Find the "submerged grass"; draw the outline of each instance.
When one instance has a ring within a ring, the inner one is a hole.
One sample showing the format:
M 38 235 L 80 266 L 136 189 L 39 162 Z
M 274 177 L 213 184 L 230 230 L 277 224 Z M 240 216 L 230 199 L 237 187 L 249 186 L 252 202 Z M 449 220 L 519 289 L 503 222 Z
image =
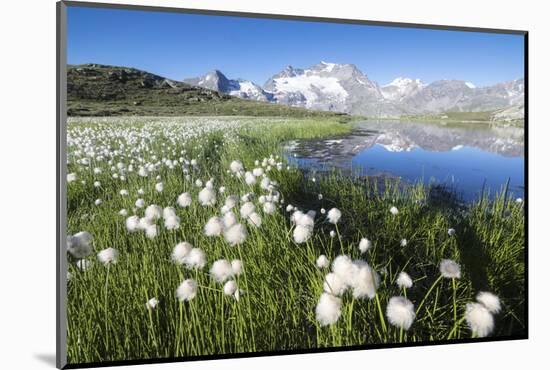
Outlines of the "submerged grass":
M 287 120 L 245 119 L 235 125 L 218 124 L 217 129 L 186 137 L 168 135 L 162 118 L 113 119 L 75 119 L 70 121 L 69 133 L 73 136 L 94 134 L 96 142 L 69 146 L 68 173 L 76 172 L 79 180 L 68 184 L 68 234 L 74 234 L 84 229 L 93 235 L 95 252 L 111 246 L 121 252 L 118 263 L 106 267 L 95 261 L 83 272 L 70 258 L 68 292 L 68 355 L 70 363 L 174 357 L 371 344 L 470 338 L 471 334 L 463 319 L 466 303 L 474 301 L 478 291 L 490 291 L 499 296 L 503 305 L 503 311 L 496 316 L 494 336 L 520 335 L 525 333 L 524 312 L 524 216 L 522 204 L 512 201 L 505 192 L 493 199 L 485 195 L 475 202 L 464 206 L 438 202 L 430 197 L 431 188 L 421 184 L 404 187 L 389 181 L 380 190 L 378 181 L 367 178 L 352 178 L 333 172 L 315 179 L 295 168 L 269 172 L 285 202 L 273 215 L 264 214 L 261 228 L 250 228 L 245 244 L 232 247 L 222 238 L 206 237 L 202 228 L 211 216 L 218 214 L 225 196 L 219 195 L 218 207 L 203 207 L 195 200 L 200 189 L 193 184 L 195 180 L 213 178 L 216 186 L 225 186 L 226 194 L 260 193 L 258 185 L 248 186 L 227 171 L 232 160 L 238 159 L 249 169 L 255 168 L 254 162 L 275 154 L 283 158 L 282 143 L 289 140 L 343 135 L 349 132 L 351 126 L 331 120 Z M 367 261 L 380 274 L 381 282 L 374 300 L 356 299 L 348 292 L 342 296 L 341 318 L 334 325 L 320 326 L 315 316 L 315 307 L 323 289 L 323 281 L 328 269 L 319 269 L 314 262 L 323 253 L 331 261 L 340 254 Z M 185 190 L 191 193 L 194 201 L 190 207 L 176 210 L 181 222 L 179 229 L 170 231 L 160 227 L 156 238 L 150 239 L 142 233 L 128 233 L 118 212 L 124 207 L 131 216 L 136 198 L 162 206 L 175 206 L 176 197 Z M 184 150 L 186 158 L 196 158 L 199 165 L 187 179 L 179 166 L 174 170 L 161 165 L 155 173 L 162 179 L 165 188 L 161 193 L 154 191 L 155 178 L 127 174 L 126 182 L 112 178 L 112 169 L 119 162 L 155 161 L 180 155 Z M 394 282 L 401 271 L 406 271 L 415 283 L 405 294 L 415 306 L 416 319 L 409 331 L 404 331 L 388 324 L 384 313 L 390 297 L 404 293 Z M 223 284 L 216 283 L 208 273 L 211 263 L 219 258 L 243 260 L 244 273 L 236 278 L 242 293 L 239 300 L 223 294 Z M 305 244 L 294 243 L 286 204 L 317 211 L 314 235 Z M 203 270 L 188 270 L 171 262 L 172 247 L 184 240 L 206 251 L 207 265 Z M 94 161 L 84 166 L 75 160 L 82 157 L 77 148 L 92 150 L 99 142 L 115 152 L 110 161 Z M 198 282 L 197 296 L 192 301 L 179 303 L 174 290 L 187 277 Z M 456 260 L 462 266 L 462 277 L 453 281 L 440 278 L 439 263 L 443 258 Z M 327 222 L 320 208 L 342 210 L 342 218 L 336 226 Z M 359 252 L 358 243 L 363 236 L 372 241 L 373 246 L 365 255 Z M 154 296 L 161 302 L 154 310 L 146 309 L 145 303 Z M 190 123 L 184 118 L 171 118 L 172 124 L 185 126 Z M 200 131 L 209 122 L 205 119 L 192 127 Z M 146 145 L 134 140 L 134 131 L 139 131 Z M 130 195 L 125 197 L 119 195 L 119 189 L 127 189 Z M 395 215 L 388 211 L 393 205 L 400 211 Z M 102 173 L 93 173 L 95 167 L 103 168 Z M 100 206 L 93 205 L 98 198 L 103 200 Z M 450 228 L 457 230 L 453 236 L 447 232 Z

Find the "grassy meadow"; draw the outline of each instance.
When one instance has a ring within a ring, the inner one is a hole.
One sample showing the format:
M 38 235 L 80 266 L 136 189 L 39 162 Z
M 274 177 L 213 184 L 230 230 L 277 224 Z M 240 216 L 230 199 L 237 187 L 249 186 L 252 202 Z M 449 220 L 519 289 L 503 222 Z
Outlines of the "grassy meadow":
M 367 178 L 352 178 L 333 172 L 321 176 L 289 166 L 281 146 L 287 140 L 332 137 L 349 133 L 352 126 L 333 117 L 299 118 L 193 117 L 70 117 L 68 124 L 67 202 L 68 212 L 68 359 L 71 364 L 108 361 L 302 349 L 400 342 L 425 342 L 476 337 L 521 335 L 525 334 L 524 247 L 524 203 L 509 196 L 504 187 L 501 195 L 488 194 L 470 204 L 445 201 L 435 187 L 384 183 Z

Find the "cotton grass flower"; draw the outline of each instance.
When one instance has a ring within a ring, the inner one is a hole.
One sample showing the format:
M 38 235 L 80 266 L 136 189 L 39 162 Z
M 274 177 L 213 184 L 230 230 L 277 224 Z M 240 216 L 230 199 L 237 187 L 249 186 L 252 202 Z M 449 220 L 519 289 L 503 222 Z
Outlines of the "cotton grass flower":
M 138 216 L 134 215 L 129 217 L 128 217 L 125 222 L 125 225 L 128 231 L 130 232 L 134 232 L 140 229 L 140 220 Z
M 272 214 L 276 211 L 276 207 L 274 203 L 270 202 L 266 202 L 263 207 L 264 213 L 268 214 Z
M 234 295 L 238 288 L 237 284 L 234 280 L 230 280 L 225 283 L 223 288 L 224 294 L 230 296 Z
M 135 205 L 138 208 L 143 208 L 145 205 L 145 201 L 142 199 L 140 198 L 136 200 Z
M 390 213 L 393 215 L 397 215 L 399 212 L 399 210 L 394 206 L 393 205 L 390 209 Z
M 223 216 L 223 220 L 224 226 L 227 230 L 228 229 L 234 225 L 237 224 L 238 221 L 236 215 L 231 211 L 227 211 Z
M 215 205 L 216 201 L 216 194 L 214 189 L 209 188 L 205 187 L 199 192 L 198 197 L 200 204 L 204 206 L 210 206 Z
M 148 300 L 145 305 L 148 310 L 152 310 L 156 308 L 156 307 L 159 303 L 158 299 L 154 297 Z
M 353 296 L 356 298 L 363 298 L 367 297 L 370 299 L 374 299 L 379 283 L 379 279 L 378 275 L 366 262 L 357 260 L 353 262 L 354 274 L 352 279 L 349 285 L 353 288 Z
M 164 225 L 167 230 L 175 230 L 179 228 L 180 226 L 180 218 L 177 216 L 173 215 L 168 217 L 164 219 Z
M 227 242 L 232 246 L 233 246 L 244 243 L 246 239 L 247 235 L 247 231 L 245 226 L 239 223 L 232 226 L 224 231 L 224 237 Z
M 483 304 L 479 303 L 467 303 L 466 308 L 465 319 L 469 327 L 473 334 L 477 337 L 486 337 L 493 331 L 494 327 L 494 321 L 493 316 L 487 308 Z
M 333 224 L 337 224 L 339 221 L 342 215 L 341 211 L 340 210 L 336 208 L 333 208 L 329 210 L 327 216 L 328 221 Z
M 366 238 L 362 238 L 359 243 L 359 247 L 358 247 L 361 253 L 365 253 L 366 252 L 370 249 L 372 248 L 372 242 Z
M 250 172 L 246 172 L 244 176 L 245 182 L 247 185 L 251 186 L 255 185 L 257 181 L 255 176 Z
M 441 274 L 444 278 L 457 279 L 461 277 L 461 267 L 455 261 L 448 259 L 443 259 L 440 263 L 440 270 Z
M 249 215 L 247 220 L 250 225 L 256 227 L 260 227 L 262 223 L 262 219 L 260 215 L 258 213 L 254 212 Z
M 67 174 L 67 183 L 69 183 L 73 182 L 77 180 L 77 175 L 74 173 L 71 173 Z
M 82 231 L 74 235 L 67 237 L 67 249 L 70 254 L 75 258 L 80 259 L 84 258 L 88 256 L 92 253 L 92 245 L 91 245 L 93 238 L 89 232 L 85 231 Z
M 414 305 L 407 298 L 400 296 L 391 297 L 387 306 L 386 315 L 388 319 L 389 323 L 399 328 L 404 330 L 408 330 L 411 326 L 414 321 L 415 317 Z
M 255 211 L 255 205 L 251 202 L 247 201 L 241 206 L 240 211 L 241 217 L 246 218 Z
M 239 200 L 239 197 L 235 195 L 231 195 L 227 196 L 225 201 L 225 205 L 227 208 L 229 210 L 236 206 Z
M 401 238 L 400 245 L 402 247 L 406 247 L 408 243 L 407 239 L 403 238 L 402 240 Z
M 163 209 L 160 206 L 152 204 L 154 205 L 149 205 L 145 210 L 145 217 L 150 220 L 155 220 L 160 219 L 163 213 Z
M 172 256 L 172 261 L 180 265 L 185 263 L 186 259 L 193 247 L 190 243 L 186 242 L 181 242 L 176 245 L 173 250 L 172 253 L 171 258 Z
M 453 228 L 449 228 L 447 232 L 449 236 L 454 236 L 456 234 L 456 230 Z
M 476 297 L 476 300 L 488 309 L 490 313 L 495 314 L 499 313 L 501 309 L 501 305 L 500 300 L 497 296 L 492 293 L 488 292 L 479 292 Z
M 155 190 L 160 193 L 161 192 L 163 192 L 164 188 L 164 184 L 161 182 L 155 184 Z
M 227 280 L 233 276 L 232 264 L 228 261 L 224 259 L 221 259 L 214 262 L 210 270 L 211 275 L 217 282 L 221 283 Z
M 402 271 L 403 272 L 400 272 L 396 280 L 396 283 L 399 288 L 404 289 L 408 289 L 412 287 L 413 286 L 413 282 L 411 278 L 407 273 Z
M 317 258 L 316 263 L 317 267 L 321 269 L 328 267 L 330 263 L 329 262 L 328 258 L 324 255 L 321 255 Z
M 300 225 L 298 225 L 294 228 L 293 233 L 293 238 L 295 243 L 300 244 L 305 242 L 311 238 L 312 232 L 313 231 L 311 227 Z
M 233 275 L 238 276 L 243 272 L 243 263 L 240 261 L 242 260 L 235 260 L 231 261 L 231 270 L 233 271 Z
M 193 248 L 186 257 L 185 259 L 185 263 L 188 268 L 193 269 L 202 269 L 206 264 L 206 256 L 203 250 L 199 248 Z
M 337 296 L 339 296 L 343 294 L 347 287 L 344 281 L 336 274 L 331 272 L 326 275 L 323 285 L 324 292 Z
M 187 192 L 183 192 L 185 193 L 180 194 L 177 199 L 177 203 L 180 207 L 185 208 L 191 205 L 192 201 L 191 195 Z
M 113 264 L 117 262 L 119 253 L 116 249 L 112 248 L 108 248 L 99 252 L 97 255 L 98 260 L 102 263 L 107 266 L 108 265 Z
M 215 216 L 212 216 L 208 221 L 204 227 L 204 234 L 207 236 L 219 236 L 223 232 L 224 226 L 223 219 L 219 217 Z
M 176 291 L 176 295 L 178 299 L 180 302 L 192 300 L 196 295 L 198 285 L 196 281 L 192 279 L 187 279 L 182 282 L 178 287 Z
M 230 163 L 230 168 L 231 172 L 235 173 L 240 172 L 244 170 L 244 167 L 241 161 L 235 160 Z
M 148 225 L 145 229 L 146 238 L 153 239 L 158 235 L 158 230 L 156 225 L 152 224 L 153 225 Z
M 96 199 L 94 202 L 95 205 L 98 206 L 102 204 L 102 200 L 100 199 Z
M 315 310 L 316 315 L 316 319 L 320 324 L 322 326 L 330 325 L 337 322 L 341 314 L 341 307 L 342 303 L 341 299 L 332 295 L 328 293 L 323 293 L 320 298 Z

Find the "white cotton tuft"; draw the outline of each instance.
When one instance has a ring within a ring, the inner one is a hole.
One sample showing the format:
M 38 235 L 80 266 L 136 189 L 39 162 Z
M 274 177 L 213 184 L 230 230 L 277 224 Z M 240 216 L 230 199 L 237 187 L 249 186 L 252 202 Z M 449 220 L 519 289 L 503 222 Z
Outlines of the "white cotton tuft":
M 476 298 L 477 301 L 485 306 L 492 314 L 496 314 L 500 312 L 501 308 L 500 298 L 492 293 L 488 292 L 479 292 Z
M 158 232 L 157 226 L 153 224 L 154 225 L 149 225 L 145 228 L 145 232 L 146 236 L 150 239 L 154 239 L 157 236 Z
M 247 218 L 249 224 L 256 227 L 260 227 L 262 222 L 262 218 L 261 217 L 258 213 L 254 212 L 248 216 L 248 220 Z
M 332 295 L 327 293 L 323 293 L 320 298 L 318 303 L 316 307 L 316 318 L 319 322 L 321 326 L 324 326 L 336 323 L 341 315 L 341 307 L 342 303 L 341 299 Z
M 324 255 L 321 255 L 317 258 L 316 263 L 317 267 L 321 269 L 325 268 L 329 266 L 329 262 L 328 258 Z
M 263 168 L 259 167 L 258 168 L 254 168 L 252 172 L 253 175 L 257 177 L 263 176 L 264 172 Z
M 255 210 L 255 205 L 251 202 L 247 201 L 241 206 L 240 211 L 241 217 L 246 218 L 250 216 L 250 214 L 254 212 Z
M 223 288 L 224 294 L 229 296 L 234 295 L 237 290 L 238 289 L 237 284 L 234 280 L 230 280 L 225 283 Z
M 207 236 L 217 236 L 221 235 L 222 231 L 223 231 L 224 227 L 223 219 L 219 217 L 215 216 L 212 216 L 208 221 L 204 227 L 204 234 Z
M 91 243 L 93 239 L 92 235 L 86 231 L 82 231 L 72 236 L 67 236 L 67 249 L 70 254 L 77 259 L 81 259 L 86 257 L 92 253 L 92 248 Z
M 394 206 L 393 205 L 390 209 L 390 213 L 393 215 L 397 215 L 399 213 L 398 209 Z
M 341 280 L 339 276 L 334 273 L 328 273 L 325 277 L 323 288 L 325 292 L 337 296 L 343 294 L 347 287 L 345 283 Z
M 294 210 L 294 206 L 292 204 L 288 204 L 286 208 L 287 213 L 288 212 L 292 212 Z
M 403 272 L 400 272 L 396 280 L 396 283 L 398 287 L 404 289 L 402 288 L 408 289 L 412 287 L 413 286 L 413 282 L 411 278 L 407 273 L 402 271 Z
M 353 289 L 353 296 L 356 298 L 363 298 L 367 297 L 370 299 L 374 299 L 379 283 L 379 279 L 378 275 L 366 262 L 357 260 L 353 262 L 353 277 L 350 285 Z
M 223 219 L 224 227 L 227 229 L 231 227 L 236 224 L 238 220 L 237 219 L 236 215 L 231 211 L 227 211 L 223 216 Z
M 175 216 L 169 216 L 169 217 L 165 219 L 164 224 L 166 229 L 169 230 L 174 230 L 179 228 L 180 224 L 180 219 L 179 217 L 174 215 Z
M 180 194 L 177 199 L 177 203 L 180 207 L 184 208 L 190 206 L 192 202 L 192 200 L 191 195 L 187 192 L 183 192 L 185 193 Z
M 494 327 L 494 320 L 492 315 L 488 309 L 484 305 L 480 303 L 469 303 L 466 305 L 466 309 L 465 318 L 467 323 L 473 333 L 477 337 L 485 337 L 489 335 L 492 331 Z
M 178 287 L 176 291 L 176 295 L 179 301 L 189 301 L 193 299 L 196 295 L 197 289 L 197 283 L 195 280 L 191 279 L 187 279 L 182 282 Z
M 305 242 L 311 237 L 312 233 L 312 228 L 305 226 L 302 225 L 298 225 L 294 228 L 293 233 L 293 238 L 295 242 L 295 243 L 300 244 Z
M 362 238 L 359 243 L 359 249 L 361 253 L 365 253 L 366 252 L 370 249 L 372 248 L 372 242 L 366 238 Z
M 461 267 L 455 261 L 447 259 L 443 259 L 440 263 L 440 271 L 443 277 L 452 279 L 455 278 L 460 278 L 461 276 Z
M 242 162 L 237 160 L 235 160 L 230 163 L 230 168 L 231 172 L 235 173 L 243 171 L 244 169 Z
M 216 194 L 214 189 L 209 188 L 205 187 L 199 192 L 198 197 L 200 203 L 204 206 L 210 206 L 215 204 L 216 202 Z
M 127 216 L 128 212 L 126 209 L 122 209 L 119 211 L 119 215 L 123 216 Z
M 270 202 L 266 202 L 263 207 L 264 212 L 267 214 L 272 214 L 276 211 L 276 207 L 274 203 Z
M 327 216 L 328 221 L 333 224 L 337 224 L 339 221 L 342 215 L 341 211 L 340 210 L 336 208 L 333 208 L 329 210 Z
M 225 201 L 225 205 L 229 211 L 230 208 L 231 209 L 236 206 L 239 200 L 239 197 L 235 195 L 228 195 Z
M 186 242 L 182 242 L 177 244 L 174 248 L 172 252 L 172 261 L 173 261 L 178 264 L 184 264 L 186 260 L 186 258 L 192 249 L 193 247 L 190 243 Z
M 356 267 L 348 256 L 344 255 L 340 255 L 335 258 L 332 263 L 332 271 L 340 277 L 343 282 L 347 285 L 352 285 L 354 280 L 356 271 Z
M 250 186 L 252 186 L 256 184 L 256 177 L 250 172 L 246 172 L 245 175 L 245 183 Z
M 407 298 L 400 296 L 395 296 L 390 299 L 387 308 L 386 313 L 389 323 L 401 329 L 408 330 L 411 326 L 414 321 L 415 317 L 414 305 Z
M 158 192 L 162 192 L 164 189 L 164 184 L 161 182 L 155 184 L 155 190 Z
M 151 310 L 155 309 L 159 302 L 157 298 L 152 298 L 148 300 L 145 305 L 147 309 Z
M 247 235 L 247 231 L 245 226 L 241 224 L 235 224 L 229 228 L 224 231 L 224 236 L 226 241 L 232 246 L 234 246 L 238 244 L 242 244 L 246 239 Z
M 136 200 L 135 205 L 138 208 L 143 208 L 145 206 L 145 202 L 142 198 Z
M 193 268 L 202 269 L 206 264 L 206 256 L 204 252 L 199 248 L 192 248 L 185 260 L 185 263 L 188 268 Z
M 233 276 L 233 272 L 231 263 L 225 259 L 221 259 L 214 262 L 209 272 L 216 281 L 221 283 L 227 280 Z
M 112 263 L 116 263 L 118 258 L 118 252 L 116 249 L 112 248 L 108 248 L 99 252 L 97 255 L 98 260 L 105 265 L 108 265 Z
M 162 216 L 163 210 L 160 206 L 153 204 L 148 206 L 145 210 L 145 217 L 148 219 L 152 220 L 156 220 L 160 218 Z
M 242 272 L 242 268 L 243 268 L 241 260 L 237 259 L 235 259 L 231 261 L 231 263 L 232 271 L 234 276 L 239 276 Z
M 140 220 L 138 216 L 134 215 L 127 218 L 125 222 L 126 227 L 129 232 L 133 232 L 137 231 L 140 227 Z

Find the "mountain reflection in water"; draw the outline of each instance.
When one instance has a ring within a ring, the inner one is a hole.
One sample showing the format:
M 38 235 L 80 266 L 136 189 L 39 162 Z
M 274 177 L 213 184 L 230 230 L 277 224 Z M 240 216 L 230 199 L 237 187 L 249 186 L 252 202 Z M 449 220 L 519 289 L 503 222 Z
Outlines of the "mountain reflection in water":
M 350 135 L 333 139 L 298 141 L 288 143 L 287 148 L 291 161 L 303 168 L 322 170 L 335 168 L 361 175 L 398 177 L 410 182 L 424 181 L 449 185 L 467 200 L 476 198 L 483 186 L 493 193 L 500 190 L 510 178 L 510 189 L 515 196 L 522 197 L 524 185 L 524 130 L 520 127 L 492 127 L 487 124 L 447 124 L 391 121 L 360 121 Z

